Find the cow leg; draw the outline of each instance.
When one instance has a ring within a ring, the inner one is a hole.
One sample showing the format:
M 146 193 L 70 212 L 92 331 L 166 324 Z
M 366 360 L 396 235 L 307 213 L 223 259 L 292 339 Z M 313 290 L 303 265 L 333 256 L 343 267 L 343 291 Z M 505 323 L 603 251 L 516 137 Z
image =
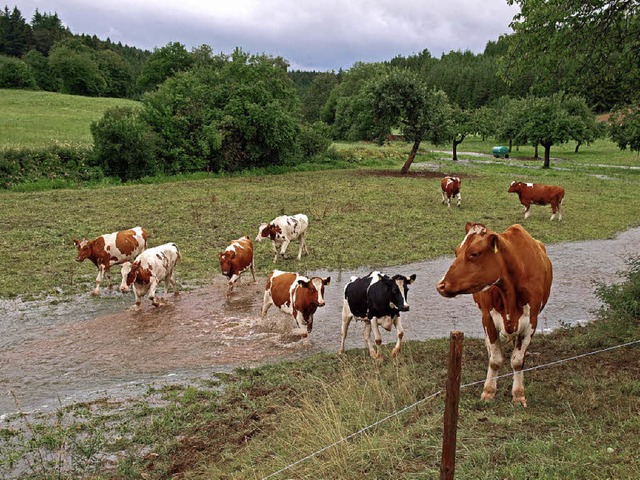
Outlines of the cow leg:
M 529 218 L 530 214 L 531 214 L 530 209 L 530 204 L 525 204 L 524 206 L 525 210 L 524 213 L 524 217 L 525 219 Z
M 286 255 L 286 251 L 289 245 L 290 241 L 291 240 L 285 239 L 284 239 L 282 243 L 280 254 L 281 254 L 283 258 L 287 258 Z
M 527 407 L 524 385 L 524 375 L 522 371 L 524 365 L 524 361 L 527 349 L 530 343 L 533 334 L 528 330 L 524 333 L 519 335 L 514 339 L 514 346 L 511 358 L 511 363 L 514 373 L 513 377 L 512 398 L 514 403 L 519 403 L 523 405 L 523 407 Z
M 154 307 L 158 307 L 159 303 L 156 297 L 157 279 L 153 276 L 150 281 L 149 288 L 148 298 L 151 300 Z
M 558 204 L 558 221 L 561 221 L 562 219 L 562 208 L 563 198 Z
M 140 294 L 138 290 L 134 284 L 133 289 L 135 297 L 135 302 L 134 309 L 136 310 L 140 310 L 141 308 L 141 301 L 142 299 Z
M 366 343 L 368 347 L 371 358 L 377 358 L 376 351 L 374 347 L 374 344 L 371 338 L 371 333 L 372 327 L 370 321 L 365 321 L 365 325 L 363 333 L 364 338 Z
M 444 205 L 446 202 L 446 196 L 444 191 L 441 191 L 442 198 L 442 202 L 440 202 Z
M 250 265 L 250 268 L 254 283 L 257 283 L 255 272 L 254 262 L 252 261 Z
M 113 287 L 113 285 L 110 270 L 110 266 L 108 266 L 106 267 L 104 272 L 108 280 L 108 288 L 110 291 Z
M 488 335 L 485 335 L 485 342 L 489 358 L 489 364 L 486 379 L 481 397 L 482 400 L 492 400 L 494 397 L 497 390 L 497 379 L 498 371 L 504 362 L 504 356 L 500 340 L 496 334 L 494 343 L 492 343 Z
M 448 194 L 447 197 L 447 205 L 449 209 L 451 205 L 451 198 Z
M 551 215 L 550 221 L 553 221 L 556 215 L 557 208 L 557 204 L 554 202 L 552 202 L 551 205 L 552 213 L 552 217 Z
M 397 356 L 401 349 L 401 342 L 404 336 L 404 332 L 400 318 L 398 315 L 394 320 L 394 324 L 396 329 L 397 335 L 397 342 L 395 346 L 392 351 L 392 356 L 395 357 Z
M 459 192 L 457 195 L 457 206 L 460 207 L 461 205 L 461 195 Z
M 100 294 L 100 285 L 102 281 L 105 272 L 105 268 L 104 265 L 99 265 L 98 270 L 98 274 L 96 278 L 95 284 L 96 284 L 95 288 L 92 292 L 93 297 L 94 296 L 99 296 Z
M 345 298 L 343 305 L 342 316 L 342 321 L 341 334 L 342 336 L 341 341 L 341 345 L 339 353 L 344 353 L 345 347 L 345 341 L 347 336 L 349 325 L 353 317 L 347 301 Z
M 229 279 L 228 283 L 228 287 L 227 296 L 230 296 L 233 290 L 233 287 L 239 276 L 238 274 L 233 274 L 231 278 Z
M 177 288 L 177 284 L 175 280 L 175 271 L 171 270 L 169 277 L 170 282 L 174 296 L 180 295 L 179 294 L 179 292 Z M 166 296 L 168 293 L 168 289 L 165 294 Z
M 371 321 L 371 325 L 374 335 L 376 346 L 376 355 L 374 358 L 382 359 L 382 354 L 381 348 L 382 338 L 380 332 L 378 323 L 377 318 L 373 317 Z
M 273 263 L 276 263 L 279 255 L 278 249 L 277 249 L 275 241 L 272 241 L 272 247 L 275 254 L 274 258 Z
M 263 299 L 263 303 L 261 311 L 261 317 L 263 318 L 265 317 L 268 310 L 273 303 L 272 297 L 270 291 L 266 289 Z
M 300 244 L 299 249 L 298 260 L 302 259 L 301 258 L 302 251 L 304 250 L 305 254 L 309 256 L 309 253 L 306 244 L 306 240 L 305 235 L 304 233 L 300 235 L 299 240 Z

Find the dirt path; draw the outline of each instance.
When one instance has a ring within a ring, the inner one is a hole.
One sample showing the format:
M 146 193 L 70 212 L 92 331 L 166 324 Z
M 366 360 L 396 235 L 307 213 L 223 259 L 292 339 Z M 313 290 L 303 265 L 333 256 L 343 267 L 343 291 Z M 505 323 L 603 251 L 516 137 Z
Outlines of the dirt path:
M 124 397 L 139 393 L 152 383 L 183 382 L 240 366 L 251 366 L 287 358 L 294 358 L 320 351 L 335 352 L 339 346 L 343 287 L 350 277 L 368 274 L 368 268 L 352 271 L 323 271 L 309 273 L 332 276 L 332 282 L 326 292 L 327 306 L 317 312 L 310 342 L 301 341 L 291 335 L 291 318 L 272 308 L 264 322 L 259 317 L 264 279 L 255 284 L 245 278 L 231 299 L 226 299 L 224 283 L 220 277 L 213 285 L 170 298 L 168 304 L 155 309 L 147 303 L 141 312 L 130 311 L 133 298 L 114 293 L 98 299 L 85 295 L 67 301 L 37 302 L 4 301 L 0 303 L 0 323 L 3 333 L 0 344 L 0 416 L 19 410 L 13 394 L 22 410 L 51 409 L 61 405 L 105 396 Z M 640 252 L 640 228 L 634 228 L 610 240 L 561 243 L 546 246 L 554 267 L 554 280 L 550 300 L 539 321 L 539 331 L 549 331 L 562 325 L 573 325 L 594 319 L 593 311 L 599 306 L 594 294 L 593 281 L 611 283 L 618 279 L 617 272 L 625 269 L 624 259 Z M 451 263 L 451 256 L 387 269 L 387 273 L 417 274 L 417 280 L 410 290 L 411 311 L 402 317 L 407 339 L 418 340 L 447 336 L 452 329 L 463 330 L 467 336 L 482 336 L 479 313 L 469 296 L 446 300 L 435 292 L 435 285 Z M 347 348 L 363 348 L 362 323 L 354 322 L 347 338 Z M 384 343 L 394 341 L 394 335 L 383 332 Z

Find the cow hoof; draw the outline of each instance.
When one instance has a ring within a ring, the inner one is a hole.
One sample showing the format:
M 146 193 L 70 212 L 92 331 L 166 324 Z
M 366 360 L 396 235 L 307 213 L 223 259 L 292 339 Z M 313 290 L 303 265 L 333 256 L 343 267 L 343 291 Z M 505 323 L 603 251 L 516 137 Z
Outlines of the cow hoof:
M 513 399 L 513 403 L 516 404 L 520 404 L 525 408 L 527 408 L 527 402 L 525 396 L 514 396 Z
M 91 294 L 93 296 L 100 296 L 100 292 L 97 288 L 96 290 L 93 290 Z
M 483 391 L 482 396 L 481 394 L 481 399 L 485 401 L 491 401 L 493 400 L 495 396 L 495 392 L 491 392 Z

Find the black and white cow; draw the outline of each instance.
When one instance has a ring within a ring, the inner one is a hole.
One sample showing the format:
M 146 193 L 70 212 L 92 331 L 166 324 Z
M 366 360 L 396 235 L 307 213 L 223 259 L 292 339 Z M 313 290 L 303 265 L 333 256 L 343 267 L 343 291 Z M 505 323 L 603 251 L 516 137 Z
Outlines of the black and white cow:
M 353 318 L 365 321 L 364 337 L 372 358 L 382 358 L 381 347 L 382 339 L 379 329 L 380 325 L 389 332 L 394 325 L 397 333 L 397 342 L 392 352 L 394 357 L 399 353 L 404 332 L 400 319 L 400 311 L 409 311 L 408 296 L 408 287 L 416 278 L 415 273 L 409 277 L 398 275 L 390 277 L 382 273 L 375 271 L 364 277 L 351 277 L 350 282 L 346 285 L 345 290 L 342 317 L 342 337 L 340 353 L 344 353 L 344 346 L 350 322 Z M 375 336 L 376 350 L 371 339 L 371 332 L 372 328 Z

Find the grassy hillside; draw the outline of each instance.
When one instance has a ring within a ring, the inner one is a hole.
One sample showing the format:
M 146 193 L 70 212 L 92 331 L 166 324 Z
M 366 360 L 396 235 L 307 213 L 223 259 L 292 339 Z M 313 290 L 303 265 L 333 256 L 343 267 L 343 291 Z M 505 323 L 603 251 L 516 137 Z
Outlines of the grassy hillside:
M 138 102 L 121 99 L 86 97 L 47 92 L 0 89 L 0 132 L 0 148 L 9 147 L 41 147 L 56 142 L 83 146 L 92 144 L 90 129 L 91 122 L 100 119 L 105 110 L 114 106 L 137 105 Z

